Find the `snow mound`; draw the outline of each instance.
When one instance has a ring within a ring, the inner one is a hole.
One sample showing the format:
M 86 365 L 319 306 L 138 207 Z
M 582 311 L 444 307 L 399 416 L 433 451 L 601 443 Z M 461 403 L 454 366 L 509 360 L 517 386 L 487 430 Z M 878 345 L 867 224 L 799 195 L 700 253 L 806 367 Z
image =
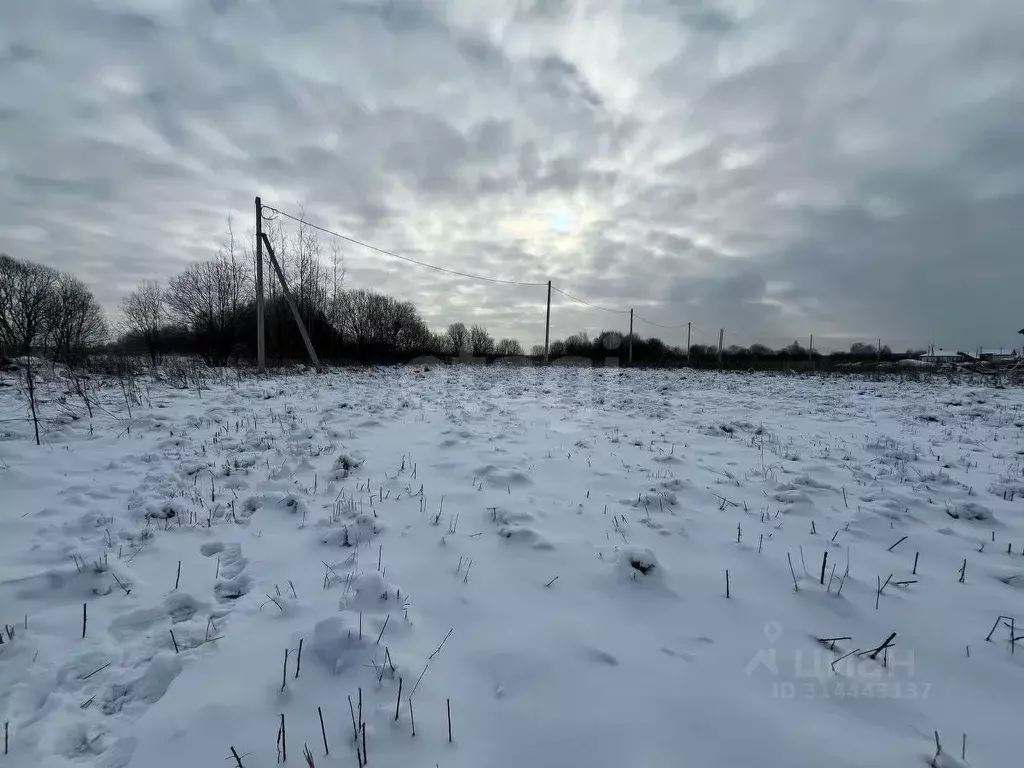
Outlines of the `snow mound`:
M 538 531 L 528 526 L 510 524 L 502 525 L 498 530 L 498 535 L 502 538 L 511 542 L 529 545 L 534 549 L 541 550 L 550 550 L 554 549 L 554 545 L 550 542 Z
M 370 540 L 384 531 L 385 527 L 377 518 L 367 514 L 360 514 L 352 521 L 344 523 L 333 522 L 329 520 L 322 520 L 317 523 L 319 540 L 321 544 L 339 547 L 355 547 Z
M 996 519 L 993 510 L 988 506 L 978 502 L 968 501 L 964 501 L 947 508 L 947 514 L 954 519 L 961 519 L 973 521 L 990 521 Z
M 619 549 L 617 557 L 616 570 L 621 579 L 629 581 L 641 581 L 655 583 L 662 583 L 664 576 L 662 565 L 651 549 L 638 546 L 629 546 Z
M 318 622 L 314 627 L 311 645 L 314 655 L 325 669 L 333 675 L 339 675 L 348 669 L 365 663 L 366 651 L 368 644 L 366 635 L 360 640 L 358 633 L 358 625 L 354 627 L 347 624 L 342 616 L 334 616 Z

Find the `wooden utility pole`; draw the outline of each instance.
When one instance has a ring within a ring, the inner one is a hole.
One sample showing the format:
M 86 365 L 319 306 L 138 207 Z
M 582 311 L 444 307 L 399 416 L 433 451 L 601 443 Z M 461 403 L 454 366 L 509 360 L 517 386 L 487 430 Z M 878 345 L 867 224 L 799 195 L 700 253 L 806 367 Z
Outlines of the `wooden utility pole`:
M 689 367 L 691 360 L 691 322 L 687 322 L 687 339 L 686 358 L 687 364 Z
M 288 288 L 285 276 L 279 265 L 269 240 L 264 232 L 262 238 L 263 244 L 280 283 L 287 302 L 290 308 L 309 356 L 318 372 L 322 370 L 321 365 L 298 309 Z
M 720 369 L 722 365 L 723 353 L 724 329 L 723 327 L 720 331 L 718 350 L 718 362 Z
M 878 344 L 876 349 L 877 353 L 877 358 L 880 363 L 881 357 L 881 340 L 879 337 L 878 342 Z
M 545 363 L 549 362 L 549 348 L 550 326 L 551 297 L 552 285 L 550 279 L 547 284 L 547 302 L 546 319 L 545 334 L 544 357 Z
M 256 303 L 257 325 L 257 365 L 259 373 L 265 373 L 266 369 L 264 289 L 263 280 L 263 242 L 262 219 L 262 207 L 261 200 L 258 195 L 255 199 L 256 225 Z
M 634 311 L 631 307 L 630 312 L 629 343 L 628 346 L 628 364 L 632 367 L 633 357 L 633 331 Z
M 809 346 L 808 350 L 809 356 L 809 361 L 813 362 L 813 334 L 811 334 L 809 338 Z

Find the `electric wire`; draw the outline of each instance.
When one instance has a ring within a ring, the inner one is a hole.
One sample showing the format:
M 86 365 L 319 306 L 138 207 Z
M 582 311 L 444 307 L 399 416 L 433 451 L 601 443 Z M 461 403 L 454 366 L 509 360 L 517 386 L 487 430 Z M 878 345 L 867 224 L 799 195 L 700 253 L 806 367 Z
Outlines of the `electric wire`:
M 440 272 L 466 278 L 499 284 L 535 287 L 545 287 L 547 282 L 537 282 L 510 280 L 468 273 L 439 266 L 398 254 L 378 247 L 328 228 L 317 225 L 302 218 L 264 204 L 262 208 L 316 230 L 383 255 L 387 256 Z

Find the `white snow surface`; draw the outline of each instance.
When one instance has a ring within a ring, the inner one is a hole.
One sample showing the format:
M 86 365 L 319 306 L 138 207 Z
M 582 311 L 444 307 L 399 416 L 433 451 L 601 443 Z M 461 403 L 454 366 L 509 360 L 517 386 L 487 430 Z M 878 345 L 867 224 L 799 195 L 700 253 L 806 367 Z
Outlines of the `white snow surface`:
M 1011 644 L 1009 621 L 1024 636 L 1024 394 L 1019 390 L 856 379 L 490 366 L 374 369 L 268 378 L 227 379 L 199 392 L 150 381 L 129 417 L 120 389 L 102 390 L 94 418 L 49 420 L 38 448 L 25 421 L 0 422 L 0 719 L 9 725 L 2 767 L 234 766 L 233 746 L 245 768 L 276 765 L 282 713 L 288 764 L 305 766 L 304 745 L 318 768 L 357 765 L 349 698 L 362 709 L 368 766 L 814 767 L 928 765 L 939 733 L 945 766 L 962 764 L 998 768 L 1021 765 L 1019 729 L 1024 715 L 1024 638 Z M 15 387 L 0 388 L 0 412 L 23 414 Z M 331 753 L 325 755 L 318 706 Z

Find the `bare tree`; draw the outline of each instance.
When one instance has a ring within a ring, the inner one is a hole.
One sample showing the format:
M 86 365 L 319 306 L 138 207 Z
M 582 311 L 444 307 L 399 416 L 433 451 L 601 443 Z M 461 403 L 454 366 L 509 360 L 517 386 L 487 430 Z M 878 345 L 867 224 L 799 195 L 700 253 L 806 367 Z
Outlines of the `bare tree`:
M 499 341 L 495 348 L 495 354 L 502 356 L 522 356 L 524 353 L 522 345 L 517 340 L 506 338 Z
M 207 362 L 214 365 L 224 365 L 232 354 L 237 353 L 237 346 L 240 340 L 240 325 L 251 297 L 251 276 L 244 261 L 237 256 L 233 235 L 226 246 L 210 261 L 193 264 L 182 273 L 170 280 L 164 295 L 164 302 L 171 317 L 191 329 L 196 336 Z
M 52 288 L 52 296 L 47 324 L 47 334 L 50 346 L 56 359 L 69 363 L 77 361 L 88 349 L 104 342 L 108 335 L 107 321 L 101 308 L 92 293 L 80 279 L 68 273 L 61 273 Z
M 294 259 L 290 275 L 286 275 L 292 289 L 293 297 L 301 315 L 308 327 L 316 316 L 330 317 L 331 312 L 329 291 L 331 275 L 327 271 L 321 260 L 322 250 L 317 231 L 303 221 L 299 225 L 298 233 L 292 245 Z
M 448 349 L 449 353 L 457 356 L 464 353 L 468 354 L 471 350 L 470 334 L 468 329 L 464 323 L 458 322 L 450 325 L 447 330 Z
M 402 302 L 390 296 L 365 289 L 344 291 L 339 294 L 337 314 L 343 331 L 359 348 L 363 356 L 403 352 L 415 352 L 427 349 L 431 342 L 431 335 L 426 325 L 411 302 Z
M 564 348 L 562 354 L 570 356 L 585 356 L 593 349 L 588 334 L 584 331 L 570 336 L 563 341 Z
M 33 345 L 42 341 L 47 329 L 47 322 L 53 315 L 54 288 L 59 278 L 58 273 L 49 267 L 0 255 L 0 345 L 15 350 L 16 354 L 27 355 L 31 353 Z
M 142 282 L 131 292 L 123 298 L 120 306 L 123 317 L 124 330 L 140 337 L 144 344 L 154 366 L 157 364 L 161 350 L 160 330 L 164 319 L 164 305 L 163 291 L 157 281 L 148 280 Z
M 482 325 L 474 324 L 470 330 L 470 342 L 472 350 L 472 354 L 476 357 L 486 356 L 494 353 L 495 343 L 493 338 Z
M 331 310 L 331 322 L 334 328 L 341 331 L 338 312 L 338 303 L 339 289 L 343 284 L 346 273 L 346 267 L 343 259 L 340 254 L 340 250 L 337 243 L 331 242 L 331 251 L 332 283 Z

